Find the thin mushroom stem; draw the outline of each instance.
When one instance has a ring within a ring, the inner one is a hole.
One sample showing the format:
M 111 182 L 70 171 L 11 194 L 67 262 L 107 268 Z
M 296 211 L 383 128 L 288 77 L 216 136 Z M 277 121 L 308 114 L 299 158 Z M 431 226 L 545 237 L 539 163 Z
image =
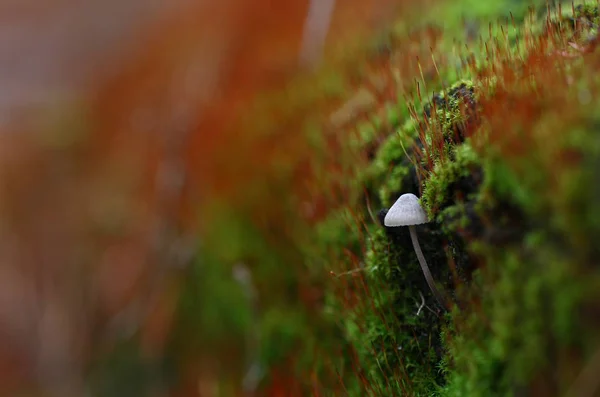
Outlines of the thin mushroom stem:
M 410 224 L 409 229 L 411 238 L 413 246 L 422 270 L 428 285 L 431 291 L 438 302 L 442 308 L 447 309 L 444 298 L 435 285 L 434 281 L 429 269 L 422 251 L 419 244 L 415 226 Z
M 418 310 L 416 314 L 418 317 L 422 309 L 425 305 L 425 300 L 423 295 L 420 290 L 419 293 L 419 294 L 421 298 L 421 302 L 420 307 L 418 304 Z

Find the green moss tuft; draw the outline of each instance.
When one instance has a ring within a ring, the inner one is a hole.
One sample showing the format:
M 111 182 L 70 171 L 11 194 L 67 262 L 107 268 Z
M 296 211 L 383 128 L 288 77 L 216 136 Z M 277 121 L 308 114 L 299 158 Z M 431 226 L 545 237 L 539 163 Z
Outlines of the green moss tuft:
M 407 235 L 390 236 L 383 228 L 378 228 L 371 233 L 370 243 L 371 247 L 366 255 L 366 280 L 369 286 L 369 302 L 365 302 L 365 310 L 353 310 L 345 320 L 345 327 L 349 339 L 353 342 L 367 382 L 373 390 L 379 390 L 379 395 L 418 395 L 429 396 L 444 380 L 437 366 L 442 353 L 439 337 L 442 321 L 432 310 L 435 306 L 426 286 L 424 278 Z M 420 290 L 426 298 L 427 307 L 418 310 L 421 302 Z
M 397 132 L 393 134 L 384 141 L 378 150 L 369 170 L 369 177 L 370 181 L 374 186 L 378 186 L 378 197 L 382 205 L 389 207 L 397 197 L 398 193 L 403 189 L 412 188 L 411 184 L 412 182 L 411 167 L 414 171 L 412 164 L 411 153 L 416 137 L 418 134 L 415 124 L 412 120 L 408 120 Z
M 425 180 L 421 201 L 430 219 L 436 219 L 437 214 L 442 210 L 464 200 L 472 199 L 477 190 L 479 178 L 481 178 L 480 171 L 481 163 L 479 157 L 468 142 L 458 146 L 454 147 L 452 151 L 454 159 L 453 161 L 437 162 L 429 177 Z

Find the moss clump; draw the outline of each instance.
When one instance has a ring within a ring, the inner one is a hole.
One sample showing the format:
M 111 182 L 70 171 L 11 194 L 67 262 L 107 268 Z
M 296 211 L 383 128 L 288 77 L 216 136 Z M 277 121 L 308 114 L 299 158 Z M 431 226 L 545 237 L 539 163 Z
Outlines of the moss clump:
M 426 104 L 423 108 L 424 113 L 426 117 L 430 118 L 436 114 L 436 112 L 440 112 L 438 118 L 449 121 L 459 119 L 458 115 L 448 114 L 460 112 L 463 109 L 474 110 L 475 105 L 474 92 L 474 83 L 470 80 L 459 80 L 446 89 L 434 94 L 430 102 Z
M 521 95 L 536 106 L 538 117 L 533 121 L 529 115 L 512 117 L 511 124 L 497 123 L 511 127 L 490 132 L 510 141 L 512 151 L 499 149 L 503 144 L 491 142 L 482 161 L 484 177 L 477 199 L 478 214 L 486 223 L 479 236 L 470 242 L 471 253 L 483 259 L 485 265 L 475 273 L 474 281 L 464 299 L 469 302 L 469 310 L 453 316 L 452 329 L 447 331 L 447 383 L 441 394 L 450 396 L 525 395 L 564 395 L 568 390 L 577 395 L 577 378 L 600 346 L 598 312 L 600 274 L 598 264 L 599 250 L 596 242 L 600 235 L 600 207 L 597 170 L 600 163 L 600 140 L 597 133 L 600 104 L 597 98 L 572 102 L 583 86 L 596 93 L 599 87 L 594 69 L 583 62 L 569 65 L 568 72 L 582 80 L 579 85 L 561 86 L 543 71 L 536 71 L 536 97 L 526 94 L 531 87 L 523 86 L 523 92 L 515 92 L 514 100 L 522 100 Z M 576 13 L 590 10 L 578 6 Z
M 454 161 L 437 162 L 424 184 L 422 199 L 423 205 L 430 219 L 443 220 L 443 216 L 436 219 L 440 212 L 462 201 L 472 200 L 477 192 L 482 179 L 482 173 L 480 160 L 478 155 L 468 142 L 452 148 Z
M 382 205 L 386 206 L 390 206 L 402 190 L 409 191 L 414 191 L 418 189 L 416 170 L 413 165 L 415 140 L 418 134 L 415 123 L 409 119 L 398 131 L 388 137 L 379 148 L 369 170 L 369 178 L 368 182 L 378 190 L 377 197 Z
M 586 84 L 563 84 L 553 69 L 563 61 L 540 63 L 547 60 L 547 50 L 527 47 L 528 58 L 504 79 L 502 62 L 495 63 L 490 92 L 479 103 L 475 85 L 463 80 L 435 96 L 422 108 L 423 119 L 409 121 L 380 146 L 368 175 L 382 205 L 389 206 L 401 193 L 422 191 L 422 202 L 432 222 L 418 227 L 419 238 L 434 277 L 452 295 L 458 307 L 445 318 L 426 310 L 417 314 L 421 292 L 430 308 L 435 306 L 419 267 L 406 229 L 370 226 L 364 255 L 366 302 L 345 315 L 343 327 L 357 354 L 362 382 L 375 395 L 424 395 L 465 396 L 511 395 L 563 395 L 599 346 L 600 256 L 600 193 L 597 171 L 600 160 L 600 141 L 597 134 L 599 101 L 590 95 L 581 100 L 582 93 L 600 93 L 597 75 L 583 68 L 584 62 L 569 65 L 562 72 Z M 575 20 L 598 25 L 598 6 L 575 6 Z M 486 125 L 480 125 L 478 105 L 485 108 Z M 470 136 L 479 133 L 476 147 Z
M 519 391 L 530 390 L 524 395 L 547 395 L 551 391 L 564 391 L 564 380 L 556 378 L 566 374 L 554 373 L 556 361 L 548 360 L 548 355 L 570 354 L 590 342 L 574 337 L 580 330 L 581 318 L 577 310 L 583 296 L 591 297 L 591 290 L 578 281 L 570 269 L 574 263 L 561 250 L 554 248 L 544 232 L 535 232 L 528 235 L 523 246 L 483 247 L 478 252 L 487 258 L 487 270 L 479 275 L 476 287 L 488 292 L 481 295 L 481 312 L 472 311 L 464 317 L 457 315 L 453 321 L 459 328 L 449 342 L 449 355 L 453 364 L 449 373 L 448 385 L 444 391 L 444 395 L 457 396 L 513 395 Z M 545 384 L 539 390 L 535 380 L 541 374 Z M 486 313 L 484 322 L 481 313 Z
M 388 137 L 380 146 L 370 168 L 368 182 L 369 186 L 377 186 L 378 193 L 377 197 L 383 206 L 390 206 L 397 197 L 403 192 L 420 192 L 420 184 L 418 180 L 416 164 L 420 163 L 422 166 L 432 159 L 436 161 L 440 160 L 442 152 L 448 155 L 443 157 L 453 157 L 452 148 L 464 141 L 465 135 L 474 124 L 476 114 L 475 109 L 476 104 L 473 84 L 469 81 L 459 81 L 447 89 L 432 96 L 432 100 L 424 106 L 422 112 L 424 119 L 420 120 L 409 119 L 393 134 Z M 425 142 L 420 141 L 419 130 L 424 130 Z M 438 135 L 437 131 L 443 132 Z
M 475 89 L 471 80 L 460 80 L 445 90 L 434 95 L 431 101 L 424 106 L 423 110 L 424 120 L 421 124 L 425 131 L 425 149 L 426 154 L 425 161 L 436 161 L 449 155 L 453 146 L 464 141 L 468 132 L 477 121 Z
M 583 39 L 585 41 L 590 40 L 597 35 L 599 24 L 600 26 L 600 16 L 597 4 L 583 3 L 572 7 L 569 3 L 569 6 L 563 8 L 560 15 L 556 14 L 552 16 L 549 24 L 545 25 L 543 31 L 548 33 L 548 27 L 554 30 L 564 32 L 568 36 L 570 41 Z
M 360 375 L 362 382 L 354 384 L 357 390 L 353 395 L 364 395 L 365 384 L 373 395 L 418 395 L 429 396 L 443 384 L 443 375 L 439 370 L 440 361 L 444 354 L 439 336 L 445 322 L 428 287 L 414 252 L 407 228 L 386 229 L 378 225 L 369 225 L 366 231 L 367 238 L 363 241 L 358 233 L 346 233 L 353 222 L 348 213 L 338 213 L 318 228 L 324 246 L 322 251 L 339 258 L 344 256 L 339 250 L 325 247 L 344 247 L 364 261 L 367 296 L 362 298 L 359 307 L 347 307 L 335 299 L 329 299 L 328 307 L 331 311 L 344 313 L 342 327 L 362 369 Z M 417 167 L 423 147 L 418 131 L 427 124 L 420 121 L 408 119 L 379 145 L 369 169 L 364 176 L 367 187 L 376 192 L 376 203 L 388 207 L 402 192 L 419 192 L 420 185 L 417 175 Z M 447 132 L 445 141 L 447 145 L 463 142 L 451 136 L 456 132 L 464 134 L 468 117 L 465 107 L 472 110 L 474 105 L 473 88 L 471 82 L 461 81 L 443 92 L 433 95 L 431 103 L 423 108 L 424 118 L 442 120 Z M 452 275 L 447 265 L 447 247 L 460 265 L 465 262 L 462 247 L 444 232 L 436 222 L 417 227 L 422 248 L 428 260 L 434 279 L 448 291 L 454 287 Z M 359 139 L 364 142 L 371 142 L 380 132 L 382 124 L 372 117 L 359 126 Z M 459 148 L 456 168 L 462 166 L 471 152 Z M 386 107 L 388 125 L 397 125 L 396 113 Z M 361 293 L 359 285 L 349 281 L 347 288 L 355 293 Z M 346 259 L 346 266 L 352 268 L 352 263 Z M 333 229 L 345 232 L 336 234 Z
M 600 16 L 597 4 L 583 3 L 585 4 L 578 4 L 573 8 L 568 6 L 566 12 L 564 12 L 560 21 L 567 24 L 572 29 L 586 27 L 593 26 L 597 27 L 600 23 Z
M 438 363 L 443 353 L 439 334 L 443 321 L 436 309 L 435 304 L 416 259 L 407 231 L 387 232 L 382 228 L 371 230 L 370 247 L 365 259 L 369 294 L 362 310 L 354 310 L 350 312 L 345 321 L 348 338 L 354 344 L 366 382 L 374 395 L 418 395 L 429 396 L 443 381 L 442 375 L 438 370 Z M 439 264 L 439 260 L 443 253 L 436 245 L 440 243 L 438 237 L 425 226 L 419 230 L 424 243 L 424 252 L 434 263 Z M 435 277 L 441 277 L 441 265 L 431 269 Z M 426 306 L 420 308 L 422 301 L 421 296 L 424 296 Z
M 454 396 L 516 395 L 563 395 L 574 381 L 582 365 L 599 346 L 598 329 L 600 324 L 591 313 L 596 313 L 599 296 L 598 249 L 594 241 L 600 237 L 600 209 L 597 190 L 592 182 L 596 178 L 594 168 L 600 161 L 600 153 L 597 135 L 590 128 L 586 133 L 575 129 L 571 133 L 587 135 L 586 148 L 581 148 L 585 160 L 580 168 L 567 171 L 567 185 L 555 194 L 561 198 L 539 193 L 537 200 L 549 210 L 544 215 L 533 211 L 524 211 L 511 221 L 513 227 L 521 225 L 521 237 L 515 240 L 493 241 L 480 241 L 472 246 L 474 253 L 486 259 L 486 267 L 477 273 L 470 293 L 479 300 L 478 308 L 454 317 L 452 330 L 447 340 L 449 368 L 448 383 L 443 390 L 443 395 Z M 487 189 L 496 192 L 502 192 L 501 178 L 486 181 Z M 486 167 L 490 170 L 501 165 L 496 161 Z M 528 184 L 527 179 L 522 177 L 521 183 Z M 491 219 L 501 219 L 497 213 Z
M 369 236 L 365 244 L 364 263 L 369 295 L 364 298 L 369 306 L 361 310 L 352 309 L 345 317 L 344 328 L 357 353 L 366 381 L 377 395 L 431 395 L 443 385 L 443 375 L 438 369 L 444 354 L 439 336 L 445 321 L 438 310 L 417 260 L 407 228 L 384 228 L 379 225 L 371 225 L 368 229 Z M 381 144 L 370 167 L 367 180 L 371 187 L 378 187 L 377 197 L 382 205 L 389 206 L 403 192 L 419 192 L 421 186 L 417 176 L 418 157 L 424 146 L 418 136 L 418 128 L 425 128 L 431 139 L 433 119 L 442 124 L 445 132 L 444 144 L 452 154 L 443 168 L 441 164 L 426 175 L 425 189 L 430 200 L 440 204 L 440 209 L 456 202 L 453 189 L 469 176 L 469 167 L 476 167 L 479 160 L 470 146 L 462 141 L 475 107 L 473 84 L 466 81 L 461 81 L 444 91 L 434 95 L 431 102 L 421 110 L 428 123 L 410 119 Z M 441 227 L 442 223 L 432 222 L 416 227 L 420 242 L 434 278 L 447 291 L 453 291 L 455 284 L 451 270 L 447 265 L 449 258 L 461 269 L 469 262 L 464 250 L 464 243 L 455 235 Z

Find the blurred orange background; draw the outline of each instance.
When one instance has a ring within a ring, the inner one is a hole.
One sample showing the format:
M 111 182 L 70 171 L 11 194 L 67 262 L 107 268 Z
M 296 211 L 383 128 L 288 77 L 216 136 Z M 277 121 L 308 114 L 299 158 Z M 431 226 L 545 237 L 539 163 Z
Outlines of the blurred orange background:
M 366 37 L 410 10 L 411 3 L 387 0 L 303 1 L 210 1 L 160 0 L 53 1 L 5 0 L 0 5 L 0 219 L 0 394 L 5 395 L 26 387 L 43 395 L 80 395 L 86 366 L 93 355 L 110 348 L 114 335 L 126 328 L 138 329 L 148 355 L 162 355 L 179 290 L 177 269 L 184 266 L 197 241 L 215 220 L 209 211 L 216 203 L 259 214 L 279 213 L 269 182 L 279 161 L 288 162 L 300 179 L 308 177 L 311 149 L 307 137 L 299 132 L 305 114 L 330 108 L 325 104 L 307 104 L 292 113 L 280 102 L 255 118 L 269 117 L 272 132 L 247 122 L 255 100 L 285 87 L 294 77 L 309 75 L 325 62 L 344 64 L 349 71 L 353 62 L 343 56 L 347 47 L 355 60 Z

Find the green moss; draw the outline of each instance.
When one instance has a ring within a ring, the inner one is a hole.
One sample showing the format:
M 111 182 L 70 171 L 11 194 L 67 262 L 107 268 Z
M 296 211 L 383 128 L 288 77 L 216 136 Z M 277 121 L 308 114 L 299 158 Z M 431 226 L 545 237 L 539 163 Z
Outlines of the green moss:
M 500 17 L 504 17 L 512 13 L 516 20 L 518 21 L 525 17 L 528 10 L 528 6 L 533 5 L 544 7 L 546 3 L 544 0 L 534 0 L 527 2 L 516 0 L 493 0 L 482 2 L 475 0 L 465 0 L 458 2 L 445 2 L 437 3 L 430 7 L 427 14 L 424 19 L 436 22 L 443 20 L 447 33 L 450 37 L 449 40 L 456 39 L 464 39 L 467 33 L 464 24 L 465 21 L 478 23 L 482 30 L 487 36 L 487 30 L 488 24 L 494 22 Z
M 382 205 L 389 207 L 402 191 L 419 191 L 416 183 L 415 165 L 416 158 L 414 148 L 421 147 L 418 137 L 418 128 L 424 128 L 424 123 L 419 127 L 420 121 L 408 119 L 397 131 L 386 139 L 377 152 L 369 171 L 369 182 L 373 185 L 378 185 L 378 197 Z M 429 120 L 429 127 L 426 131 L 425 136 L 426 144 L 425 157 L 421 158 L 422 163 L 427 163 L 427 156 L 431 156 L 437 160 L 441 158 L 441 152 L 436 149 L 438 145 L 435 139 L 440 139 L 445 152 L 448 157 L 455 143 L 461 141 L 475 105 L 473 84 L 469 81 L 460 81 L 441 92 L 436 94 L 432 97 L 432 101 L 424 106 L 423 112 Z M 442 131 L 441 136 L 436 136 L 436 131 Z M 470 109 L 468 113 L 464 111 Z
M 322 270 L 323 262 L 327 262 L 328 258 L 339 258 L 343 257 L 343 251 L 351 252 L 357 255 L 362 255 L 361 234 L 361 228 L 360 221 L 348 209 L 343 209 L 334 212 L 316 226 L 314 230 L 315 236 L 318 246 L 312 252 L 308 253 L 311 260 L 315 264 L 314 268 L 318 270 Z M 337 263 L 341 265 L 346 263 Z
M 581 317 L 577 310 L 585 299 L 589 300 L 596 295 L 590 283 L 582 283 L 573 270 L 573 260 L 560 249 L 556 249 L 551 239 L 542 232 L 533 232 L 527 236 L 524 247 L 487 247 L 481 252 L 487 259 L 486 271 L 480 275 L 478 285 L 482 292 L 482 309 L 485 314 L 485 323 L 479 314 L 472 312 L 463 317 L 457 315 L 453 321 L 460 326 L 460 334 L 455 334 L 448 344 L 448 351 L 453 363 L 449 375 L 448 384 L 444 389 L 444 395 L 455 396 L 513 395 L 517 390 L 530 387 L 530 381 L 540 374 L 552 372 L 555 362 L 548 361 L 548 355 L 559 355 L 569 350 L 581 348 L 584 339 L 575 336 L 581 333 Z M 547 376 L 548 381 L 554 382 L 550 388 L 555 391 L 564 390 L 565 381 Z
M 352 310 L 345 318 L 344 322 L 348 338 L 355 346 L 360 364 L 364 370 L 367 382 L 373 390 L 374 395 L 418 395 L 427 396 L 438 387 L 443 378 L 436 367 L 441 355 L 439 333 L 441 325 L 440 319 L 427 308 L 422 308 L 417 316 L 418 309 L 421 302 L 420 291 L 427 297 L 426 301 L 430 308 L 434 307 L 414 252 L 406 235 L 391 239 L 381 227 L 372 231 L 368 252 L 365 257 L 370 294 L 363 310 Z
M 358 360 L 373 391 L 373 395 L 432 395 L 443 383 L 444 378 L 440 366 L 442 356 L 440 334 L 444 321 L 429 310 L 436 307 L 417 260 L 407 230 L 386 231 L 376 225 L 369 228 L 370 233 L 364 258 L 370 294 L 367 298 L 369 306 L 361 310 L 352 310 L 344 316 L 344 328 L 358 355 Z M 478 159 L 469 144 L 455 145 L 455 140 L 450 138 L 452 132 L 465 128 L 466 117 L 464 111 L 465 102 L 473 105 L 473 84 L 467 81 L 460 81 L 432 97 L 435 108 L 430 103 L 423 108 L 424 115 L 441 122 L 447 131 L 445 144 L 451 153 L 445 167 L 439 166 L 427 176 L 427 199 L 444 205 L 452 194 L 452 186 L 468 175 L 470 168 L 478 165 Z M 420 145 L 416 120 L 409 119 L 380 145 L 365 179 L 378 190 L 378 197 L 382 206 L 390 206 L 402 192 L 417 192 L 419 188 L 416 176 L 415 151 Z M 420 227 L 418 231 L 422 246 L 435 279 L 442 283 L 445 290 L 452 287 L 449 267 L 445 266 L 448 259 L 443 247 L 449 233 L 432 223 L 432 227 Z M 454 261 L 464 262 L 462 251 L 453 249 Z M 426 297 L 428 308 L 423 307 L 417 316 L 421 294 Z
M 469 227 L 470 220 L 464 202 L 458 202 L 455 204 L 447 207 L 440 211 L 440 212 L 436 219 L 440 224 L 443 232 L 447 234 L 456 233 Z
M 455 82 L 450 86 L 443 90 L 433 95 L 431 103 L 424 106 L 424 110 L 429 117 L 433 106 L 435 104 L 440 115 L 438 118 L 447 122 L 449 126 L 454 123 L 450 121 L 460 119 L 460 114 L 454 114 L 460 111 L 464 104 L 465 99 L 473 101 L 472 97 L 474 93 L 474 83 L 470 80 L 460 80 Z
M 380 111 L 381 114 L 374 113 L 364 120 L 358 121 L 355 127 L 355 135 L 350 138 L 349 146 L 353 149 L 367 149 L 371 145 L 375 145 L 377 139 L 383 135 L 386 135 L 386 131 L 393 131 L 397 130 L 401 122 L 406 116 L 398 104 L 394 102 L 387 102 Z
M 362 146 L 371 142 L 374 140 L 377 134 L 377 130 L 374 124 L 370 121 L 362 121 L 358 123 L 356 128 L 359 141 L 361 146 Z
M 410 152 L 418 133 L 415 125 L 412 120 L 407 120 L 404 125 L 386 139 L 379 148 L 369 170 L 368 175 L 369 182 L 378 187 L 378 192 L 377 196 L 382 204 L 389 207 L 397 197 L 398 193 L 408 184 L 411 173 L 412 158 Z
M 568 24 L 572 29 L 577 24 L 581 25 L 580 28 L 590 23 L 597 26 L 600 22 L 600 14 L 596 2 L 584 2 L 573 7 L 567 7 L 562 13 L 562 17 L 560 21 Z
M 543 129 L 556 128 L 552 146 L 538 141 L 521 155 L 509 157 L 491 144 L 486 150 L 475 152 L 469 139 L 460 133 L 472 128 L 482 139 L 487 132 L 463 112 L 465 101 L 476 106 L 476 87 L 470 81 L 458 81 L 442 93 L 434 95 L 432 101 L 436 106 L 427 105 L 422 109 L 433 125 L 425 131 L 425 146 L 432 148 L 431 158 L 414 165 L 414 150 L 422 145 L 417 133 L 421 120 L 409 120 L 381 145 L 367 175 L 382 205 L 389 206 L 401 193 L 422 191 L 421 201 L 432 222 L 418 228 L 419 239 L 434 276 L 453 296 L 460 305 L 444 320 L 426 311 L 416 315 L 420 291 L 432 302 L 406 231 L 372 226 L 363 259 L 366 266 L 365 276 L 368 293 L 363 304 L 344 312 L 342 328 L 354 349 L 365 381 L 354 385 L 360 390 L 348 395 L 415 395 L 472 396 L 557 395 L 566 391 L 586 361 L 600 347 L 600 322 L 596 320 L 600 295 L 600 250 L 595 242 L 600 239 L 600 193 L 597 172 L 600 162 L 600 141 L 597 133 L 599 121 L 590 115 L 598 114 L 598 104 L 574 108 L 582 120 L 557 125 L 550 113 L 527 125 L 527 132 L 533 136 Z M 555 168 L 545 159 L 558 146 L 582 162 L 571 169 Z M 459 269 L 471 260 L 485 264 L 456 286 L 450 276 L 449 258 Z M 575 8 L 576 16 L 597 23 L 597 6 Z M 594 76 L 587 76 L 584 84 L 573 85 L 573 94 L 561 91 L 560 95 L 571 95 L 597 83 Z M 423 181 L 416 181 L 416 167 L 423 171 Z M 369 385 L 371 393 L 364 392 L 365 383 Z M 436 142 L 435 131 L 440 132 L 440 141 Z M 511 38 L 523 37 L 515 31 Z
M 427 127 L 425 135 L 425 148 L 426 156 L 423 160 L 424 163 L 446 158 L 449 156 L 453 146 L 460 143 L 464 140 L 467 129 L 470 122 L 474 121 L 476 108 L 475 91 L 473 83 L 468 80 L 461 80 L 444 90 L 436 94 L 432 97 L 432 101 L 424 106 L 424 112 L 427 118 L 426 123 Z
M 559 14 L 557 9 L 553 10 L 550 21 L 550 25 L 554 29 L 560 30 L 568 34 L 583 35 L 584 39 L 595 37 L 600 23 L 600 16 L 598 10 L 598 6 L 595 2 L 585 1 L 577 1 L 572 4 L 565 2 Z M 547 32 L 547 26 L 544 15 L 537 24 L 540 32 Z
M 576 167 L 565 167 L 562 163 L 555 168 L 541 167 L 537 159 L 545 154 L 539 150 L 520 159 L 506 159 L 490 151 L 484 162 L 485 178 L 479 199 L 491 224 L 486 230 L 491 232 L 496 224 L 503 222 L 501 212 L 489 211 L 491 207 L 510 200 L 522 212 L 520 218 L 509 221 L 523 233 L 516 241 L 500 242 L 483 239 L 471 245 L 473 253 L 485 260 L 485 266 L 476 273 L 468 295 L 473 308 L 461 314 L 455 313 L 451 327 L 446 331 L 448 356 L 444 362 L 448 382 L 442 389 L 442 394 L 447 396 L 526 395 L 563 395 L 572 384 L 584 364 L 600 345 L 599 323 L 593 315 L 598 309 L 600 271 L 597 265 L 600 252 L 595 243 L 600 236 L 600 204 L 596 170 L 600 161 L 600 140 L 597 133 L 599 103 L 577 108 L 578 116 L 567 124 L 556 124 L 557 130 L 570 129 L 564 136 L 556 138 L 565 150 L 575 151 L 582 160 Z M 559 188 L 547 190 L 548 181 L 554 181 Z M 549 127 L 540 119 L 541 127 Z
M 454 159 L 453 161 L 437 162 L 424 184 L 422 198 L 421 197 L 422 204 L 430 219 L 435 219 L 440 210 L 445 208 L 455 203 L 458 199 L 455 195 L 465 195 L 474 194 L 474 192 L 464 191 L 456 186 L 461 180 L 465 180 L 471 177 L 478 172 L 481 165 L 479 157 L 468 142 L 458 146 L 454 147 L 452 152 Z M 463 197 L 464 201 L 472 197 Z

